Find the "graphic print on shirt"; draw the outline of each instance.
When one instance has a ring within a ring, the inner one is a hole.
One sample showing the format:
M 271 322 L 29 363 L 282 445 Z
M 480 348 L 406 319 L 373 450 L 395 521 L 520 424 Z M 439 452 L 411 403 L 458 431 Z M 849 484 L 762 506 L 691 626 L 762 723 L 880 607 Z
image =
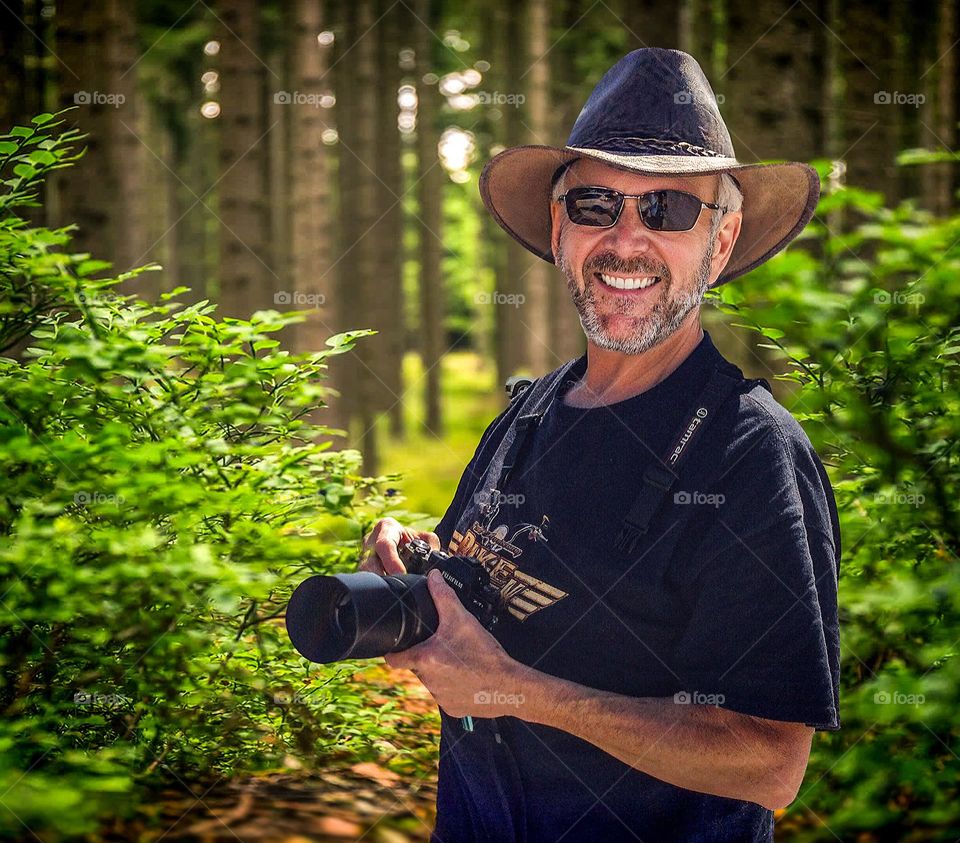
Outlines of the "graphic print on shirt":
M 550 519 L 543 514 L 540 526 L 525 522 L 511 529 L 505 522 L 493 528 L 492 522 L 499 512 L 499 503 L 502 496 L 497 490 L 492 490 L 479 508 L 485 523 L 475 520 L 465 533 L 454 530 L 448 549 L 451 554 L 471 557 L 482 563 L 490 576 L 491 584 L 497 587 L 508 611 L 520 621 L 566 597 L 568 593 L 521 571 L 515 561 L 523 554 L 522 543 L 548 542 L 545 533 Z

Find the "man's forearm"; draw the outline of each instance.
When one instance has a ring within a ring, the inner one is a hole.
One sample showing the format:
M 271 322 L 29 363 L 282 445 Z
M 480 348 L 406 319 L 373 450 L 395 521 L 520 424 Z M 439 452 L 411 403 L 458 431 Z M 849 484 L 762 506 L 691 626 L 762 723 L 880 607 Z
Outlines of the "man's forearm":
M 783 808 L 794 798 L 796 773 L 785 769 L 790 757 L 777 750 L 777 734 L 756 718 L 712 706 L 675 703 L 672 698 L 636 698 L 593 689 L 524 667 L 516 678 L 523 703 L 516 716 L 524 720 L 561 729 L 591 743 L 629 765 L 663 781 L 695 791 L 755 802 L 771 809 Z

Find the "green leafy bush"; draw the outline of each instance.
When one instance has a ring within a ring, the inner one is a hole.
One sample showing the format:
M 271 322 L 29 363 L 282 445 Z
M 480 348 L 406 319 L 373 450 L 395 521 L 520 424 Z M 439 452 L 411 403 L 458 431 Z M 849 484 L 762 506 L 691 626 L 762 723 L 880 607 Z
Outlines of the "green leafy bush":
M 784 378 L 794 390 L 791 403 L 828 467 L 837 497 L 843 538 L 840 590 L 842 667 L 841 732 L 818 734 L 804 787 L 783 823 L 784 839 L 954 840 L 960 823 L 960 724 L 956 717 L 960 664 L 956 657 L 960 628 L 960 518 L 956 501 L 960 490 L 960 386 L 957 368 L 960 336 L 960 217 L 938 220 L 908 204 L 886 209 L 879 195 L 851 189 L 825 195 L 806 236 L 813 250 L 793 249 L 751 274 L 746 283 L 723 289 L 721 306 L 738 323 L 757 329 L 788 365 Z M 846 234 L 837 233 L 836 214 L 857 215 L 858 222 Z
M 56 135 L 57 115 L 42 115 L 0 139 L 0 354 L 0 390 L 0 707 L 0 835 L 19 837 L 28 827 L 45 840 L 89 832 L 103 815 L 133 811 L 145 787 L 162 780 L 200 779 L 279 762 L 289 756 L 311 759 L 353 748 L 361 755 L 376 737 L 390 734 L 389 705 L 370 706 L 361 689 L 349 684 L 353 666 L 318 668 L 299 658 L 289 645 L 281 615 L 292 588 L 310 573 L 354 567 L 361 537 L 388 502 L 383 478 L 363 478 L 357 451 L 331 449 L 332 431 L 315 423 L 329 391 L 323 384 L 327 357 L 347 351 L 364 331 L 334 336 L 320 352 L 296 356 L 280 349 L 272 335 L 301 315 L 259 312 L 248 321 L 215 318 L 213 304 L 177 302 L 183 287 L 152 304 L 121 293 L 116 286 L 145 269 L 114 279 L 95 279 L 108 265 L 69 251 L 70 231 L 31 227 L 20 214 L 34 204 L 44 175 L 75 160 L 76 131 Z

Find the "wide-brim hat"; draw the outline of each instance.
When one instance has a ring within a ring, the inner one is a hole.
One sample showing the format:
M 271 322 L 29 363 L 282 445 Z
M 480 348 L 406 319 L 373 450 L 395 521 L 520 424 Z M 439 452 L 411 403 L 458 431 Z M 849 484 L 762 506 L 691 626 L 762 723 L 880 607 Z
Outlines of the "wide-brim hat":
M 812 218 L 821 190 L 817 171 L 803 162 L 739 163 L 711 86 L 695 58 L 681 51 L 647 47 L 630 53 L 609 69 L 588 98 L 563 148 L 540 145 L 527 145 L 506 149 L 486 163 L 479 182 L 483 202 L 499 225 L 523 246 L 549 263 L 556 263 L 551 247 L 551 182 L 559 167 L 578 158 L 591 158 L 628 171 L 650 175 L 702 176 L 727 172 L 736 180 L 743 195 L 741 230 L 729 260 L 714 286 L 718 286 L 757 267 L 787 246 Z

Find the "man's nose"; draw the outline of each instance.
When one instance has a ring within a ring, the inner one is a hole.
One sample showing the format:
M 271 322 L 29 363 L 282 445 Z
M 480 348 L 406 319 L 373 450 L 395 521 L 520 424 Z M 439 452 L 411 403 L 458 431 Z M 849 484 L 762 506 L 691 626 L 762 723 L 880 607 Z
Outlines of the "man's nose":
M 630 254 L 649 251 L 654 238 L 655 233 L 645 225 L 641 219 L 637 199 L 625 199 L 623 207 L 615 225 L 607 229 L 608 242 L 611 248 L 623 254 Z

